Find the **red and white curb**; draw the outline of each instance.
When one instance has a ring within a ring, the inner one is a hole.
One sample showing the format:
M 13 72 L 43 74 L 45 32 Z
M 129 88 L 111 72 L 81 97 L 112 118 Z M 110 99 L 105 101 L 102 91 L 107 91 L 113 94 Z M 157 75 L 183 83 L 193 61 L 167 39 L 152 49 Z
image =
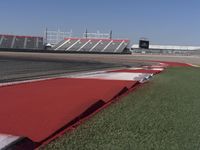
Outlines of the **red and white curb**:
M 115 80 L 134 81 L 139 81 L 140 83 L 144 83 L 144 82 L 149 80 L 153 75 L 153 73 L 141 73 L 133 72 L 135 73 L 129 72 L 119 72 L 101 71 L 97 71 L 95 72 L 91 72 L 75 74 L 76 75 L 62 76 L 53 78 L 39 79 L 35 80 L 31 80 L 16 82 L 4 83 L 0 84 L 0 87 L 5 86 L 11 86 L 16 84 L 27 83 L 35 82 L 40 81 L 48 80 L 58 78 L 79 78 L 90 79 L 109 80 Z M 10 145 L 11 145 L 18 140 L 22 138 L 21 137 L 12 135 L 0 134 L 0 150 L 5 148 Z M 154 70 L 163 71 L 165 67 L 161 66 L 151 66 L 151 67 L 133 68 L 129 68 L 126 70 L 134 70 L 136 71 L 140 69 L 149 70 Z

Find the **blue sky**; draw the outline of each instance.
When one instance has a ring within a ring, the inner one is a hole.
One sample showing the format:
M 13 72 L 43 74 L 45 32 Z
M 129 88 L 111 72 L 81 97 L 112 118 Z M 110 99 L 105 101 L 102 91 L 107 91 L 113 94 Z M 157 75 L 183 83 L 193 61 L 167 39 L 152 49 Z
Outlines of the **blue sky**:
M 153 44 L 167 44 L 190 45 L 200 45 L 200 0 L 1 0 L 0 7 L 0 33 L 31 35 L 41 35 L 45 28 L 46 27 L 53 30 L 60 28 L 62 30 L 68 31 L 73 30 L 74 36 L 81 36 L 86 28 L 91 32 L 95 32 L 98 30 L 102 32 L 109 32 L 112 28 L 114 37 L 129 38 L 133 43 L 137 43 L 140 37 L 148 37 Z

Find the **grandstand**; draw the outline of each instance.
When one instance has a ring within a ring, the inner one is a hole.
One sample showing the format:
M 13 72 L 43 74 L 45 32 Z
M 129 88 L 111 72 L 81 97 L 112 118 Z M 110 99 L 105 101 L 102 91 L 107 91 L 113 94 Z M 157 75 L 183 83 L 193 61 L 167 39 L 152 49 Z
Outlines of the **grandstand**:
M 1 34 L 0 37 L 0 49 L 43 49 L 43 37 L 27 36 L 8 35 L 5 35 Z
M 104 39 L 98 38 L 100 39 L 94 38 L 65 38 L 65 39 L 53 47 L 52 49 L 56 51 L 76 52 L 83 52 L 100 53 L 123 53 L 124 51 L 127 47 L 130 41 L 126 39 L 119 39 L 121 40 L 115 39 Z
M 100 33 L 98 30 L 97 33 L 89 33 L 88 34 L 87 29 L 85 33 L 83 33 L 83 37 L 74 38 L 74 36 L 72 39 L 72 31 L 68 32 L 63 32 L 59 30 L 57 31 L 49 31 L 46 29 L 44 37 L 27 36 L 23 36 L 11 35 L 0 34 L 0 50 L 23 51 L 32 51 L 37 50 L 37 52 L 41 51 L 42 52 L 46 51 L 44 52 L 72 53 L 110 53 L 114 54 L 114 53 L 118 54 L 125 53 L 130 53 L 129 49 L 127 48 L 130 42 L 129 40 L 125 39 L 112 39 L 112 31 L 109 33 Z

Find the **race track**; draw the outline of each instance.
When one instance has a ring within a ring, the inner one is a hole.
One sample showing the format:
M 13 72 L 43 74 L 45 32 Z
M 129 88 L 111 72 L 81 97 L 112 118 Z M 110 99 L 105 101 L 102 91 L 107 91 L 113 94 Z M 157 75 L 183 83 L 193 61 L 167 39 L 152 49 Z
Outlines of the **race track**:
M 80 60 L 87 61 L 109 63 L 128 64 L 132 64 L 136 62 L 136 60 L 151 60 L 170 61 L 186 63 L 190 63 L 199 65 L 200 63 L 200 56 L 185 56 L 165 55 L 144 55 L 140 54 L 124 55 L 103 54 L 73 54 L 65 53 L 67 54 L 61 53 L 44 53 L 18 52 L 6 52 L 0 51 L 0 57 L 5 57 L 16 58 L 34 59 L 39 60 L 61 60 L 61 61 L 65 60 L 69 60 L 82 61 Z
M 155 55 L 117 55 L 101 54 L 103 55 L 95 54 L 67 54 L 45 53 L 33 53 L 27 52 L 29 53 L 21 52 L 0 52 L 0 83 L 3 83 L 13 81 L 19 81 L 23 80 L 40 78 L 53 77 L 71 73 L 95 70 L 105 70 L 106 68 L 123 67 L 127 67 L 131 66 L 140 67 L 138 66 L 153 64 L 152 62 L 147 62 L 142 60 L 151 60 L 170 61 L 188 63 L 199 65 L 200 63 L 200 57 L 196 56 L 177 56 Z

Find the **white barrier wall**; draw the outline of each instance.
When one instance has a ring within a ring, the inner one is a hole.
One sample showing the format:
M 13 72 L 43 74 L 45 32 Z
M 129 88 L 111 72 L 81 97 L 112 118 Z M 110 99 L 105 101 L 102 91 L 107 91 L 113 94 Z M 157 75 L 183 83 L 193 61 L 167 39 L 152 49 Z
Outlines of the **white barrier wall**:
M 200 49 L 200 46 L 182 46 L 168 45 L 149 45 L 149 49 L 157 49 L 172 50 L 196 50 Z M 135 49 L 139 48 L 139 45 L 137 44 L 135 44 L 130 48 Z

